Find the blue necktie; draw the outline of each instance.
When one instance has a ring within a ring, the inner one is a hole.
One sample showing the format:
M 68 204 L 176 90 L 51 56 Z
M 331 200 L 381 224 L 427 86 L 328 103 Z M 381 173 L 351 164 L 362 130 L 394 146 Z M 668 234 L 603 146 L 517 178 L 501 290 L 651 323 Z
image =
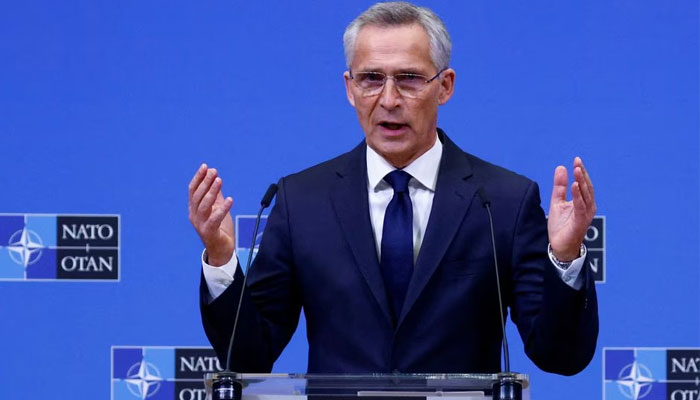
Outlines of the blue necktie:
M 413 252 L 412 205 L 408 190 L 408 183 L 411 177 L 408 173 L 401 170 L 395 170 L 385 176 L 384 180 L 394 189 L 394 195 L 385 212 L 381 245 L 381 269 L 395 324 L 400 315 L 413 270 Z

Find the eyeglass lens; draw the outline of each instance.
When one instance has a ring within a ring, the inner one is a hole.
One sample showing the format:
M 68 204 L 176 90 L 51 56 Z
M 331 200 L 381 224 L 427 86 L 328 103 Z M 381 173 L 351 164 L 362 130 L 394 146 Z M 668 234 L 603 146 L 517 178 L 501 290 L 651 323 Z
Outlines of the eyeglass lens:
M 407 97 L 414 98 L 427 86 L 428 81 L 427 77 L 416 74 L 397 74 L 392 77 L 380 72 L 361 72 L 355 74 L 353 78 L 358 86 L 363 90 L 363 95 L 367 97 L 376 95 L 380 93 L 388 79 L 393 79 L 396 87 L 401 95 Z

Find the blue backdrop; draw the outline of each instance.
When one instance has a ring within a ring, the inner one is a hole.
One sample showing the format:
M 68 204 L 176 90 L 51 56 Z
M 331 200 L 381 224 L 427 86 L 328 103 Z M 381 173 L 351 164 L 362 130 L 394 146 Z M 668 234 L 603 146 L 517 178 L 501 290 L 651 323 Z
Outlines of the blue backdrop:
M 0 281 L 0 398 L 110 398 L 110 346 L 207 346 L 200 323 L 197 299 L 201 245 L 187 218 L 187 184 L 201 161 L 219 169 L 226 194 L 234 196 L 233 214 L 253 214 L 269 182 L 351 149 L 364 136 L 346 99 L 341 75 L 345 68 L 341 36 L 346 25 L 372 2 L 134 1 L 29 1 L 4 2 L 0 16 L 0 213 L 115 214 L 121 215 L 121 268 L 119 281 Z M 580 399 L 602 398 L 602 347 L 700 347 L 700 191 L 698 2 L 604 1 L 566 2 L 534 1 L 422 1 L 444 18 L 453 40 L 452 66 L 457 72 L 455 96 L 440 111 L 439 125 L 466 151 L 539 181 L 546 212 L 555 165 L 570 165 L 575 154 L 583 157 L 594 180 L 599 214 L 606 216 L 606 282 L 598 284 L 601 325 L 597 356 L 583 373 L 569 378 L 541 373 L 525 358 L 515 329 L 511 329 L 515 369 L 532 374 L 533 399 L 556 399 L 566 389 Z M 306 371 L 306 344 L 303 325 L 275 367 L 276 371 Z

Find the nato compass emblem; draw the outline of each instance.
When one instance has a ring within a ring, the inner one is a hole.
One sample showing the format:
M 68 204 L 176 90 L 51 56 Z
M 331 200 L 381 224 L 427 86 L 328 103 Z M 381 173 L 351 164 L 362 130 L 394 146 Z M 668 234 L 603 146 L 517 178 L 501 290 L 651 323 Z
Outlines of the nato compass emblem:
M 112 348 L 112 400 L 131 400 L 142 399 L 157 400 L 166 399 L 171 400 L 175 398 L 175 388 L 174 353 L 172 349 L 152 347 L 126 347 L 126 348 Z
M 213 349 L 206 347 L 174 347 L 158 346 L 130 347 L 112 346 L 112 358 L 111 399 L 116 400 L 203 400 L 207 397 L 203 377 L 208 373 L 221 371 L 221 367 Z
M 119 280 L 120 226 L 120 217 L 116 215 L 66 215 L 44 214 L 0 214 L 0 280 L 24 281 L 91 280 Z
M 649 369 L 645 365 L 636 361 L 622 368 L 616 382 L 619 389 L 625 397 L 636 400 L 646 397 L 652 389 L 653 377 Z
M 146 399 L 156 394 L 160 388 L 160 383 L 163 379 L 161 378 L 160 373 L 155 365 L 144 360 L 139 363 L 135 363 L 127 372 L 127 378 L 123 380 L 127 385 L 128 390 L 136 397 L 140 399 Z
M 700 349 L 639 348 L 604 348 L 603 356 L 604 368 L 604 400 L 622 400 L 626 399 L 639 400 L 692 400 L 700 399 Z
M 44 245 L 39 235 L 32 230 L 25 228 L 17 231 L 10 236 L 9 242 L 7 248 L 11 259 L 16 263 L 26 268 L 31 264 L 34 264 L 41 256 Z

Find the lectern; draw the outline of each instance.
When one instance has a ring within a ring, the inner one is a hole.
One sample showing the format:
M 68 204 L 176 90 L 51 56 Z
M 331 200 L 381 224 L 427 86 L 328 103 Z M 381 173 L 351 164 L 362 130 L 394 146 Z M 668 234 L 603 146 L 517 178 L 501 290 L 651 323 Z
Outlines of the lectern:
M 449 400 L 478 400 L 506 398 L 511 394 L 498 393 L 499 384 L 506 380 L 513 380 L 522 386 L 522 399 L 529 400 L 529 377 L 524 374 L 507 373 L 503 374 L 371 374 L 367 375 L 329 374 L 261 374 L 211 373 L 204 376 L 208 400 L 228 399 L 245 400 L 353 400 L 427 399 L 434 400 L 445 397 Z M 225 390 L 221 390 L 223 381 Z M 236 390 L 229 390 L 233 386 Z

